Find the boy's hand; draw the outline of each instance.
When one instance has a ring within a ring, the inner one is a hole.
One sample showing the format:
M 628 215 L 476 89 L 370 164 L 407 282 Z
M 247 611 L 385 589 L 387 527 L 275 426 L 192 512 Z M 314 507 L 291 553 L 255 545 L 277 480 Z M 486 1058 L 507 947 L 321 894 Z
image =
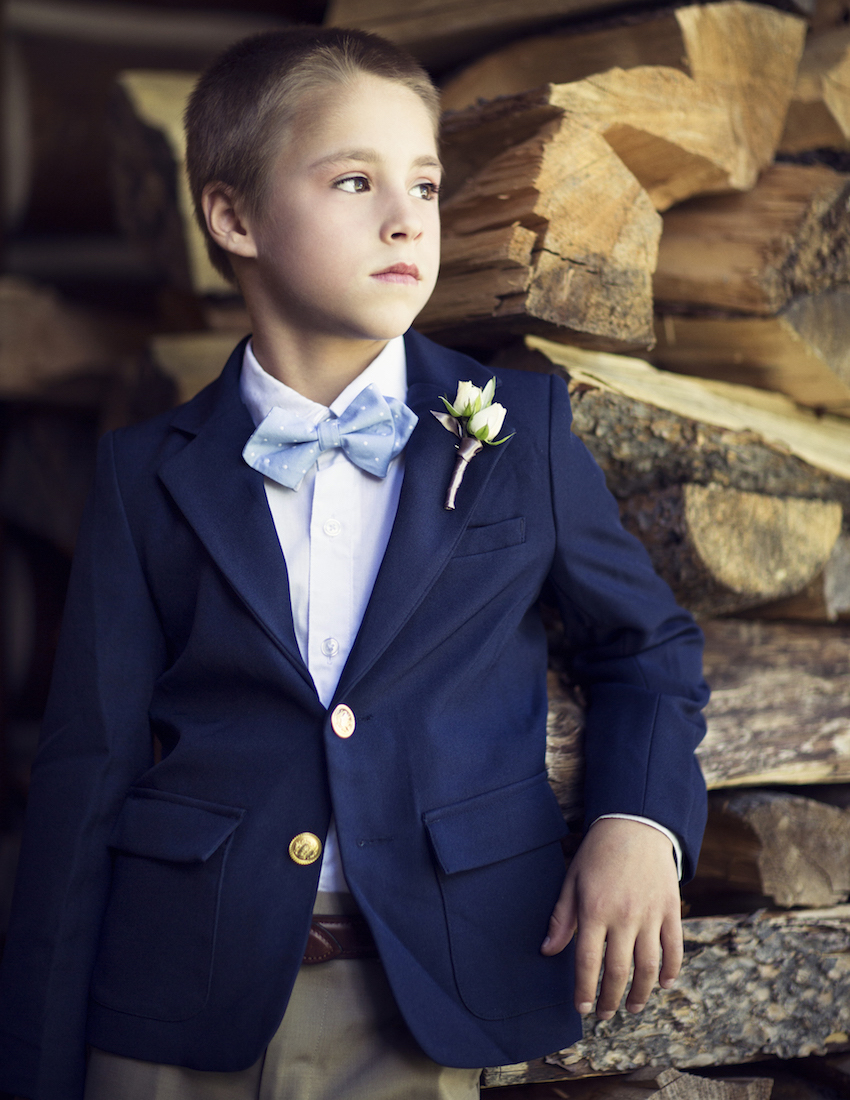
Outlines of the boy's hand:
M 597 1004 L 597 1017 L 609 1020 L 619 1006 L 634 961 L 634 975 L 625 1008 L 632 1012 L 641 1012 L 660 973 L 660 985 L 666 989 L 673 985 L 681 967 L 683 951 L 681 913 L 676 867 L 669 840 L 662 832 L 642 823 L 621 819 L 600 819 L 588 831 L 569 868 L 541 950 L 545 956 L 562 952 L 576 932 L 576 972 L 575 1005 L 582 1015 L 592 1010 L 604 954 L 604 974 Z

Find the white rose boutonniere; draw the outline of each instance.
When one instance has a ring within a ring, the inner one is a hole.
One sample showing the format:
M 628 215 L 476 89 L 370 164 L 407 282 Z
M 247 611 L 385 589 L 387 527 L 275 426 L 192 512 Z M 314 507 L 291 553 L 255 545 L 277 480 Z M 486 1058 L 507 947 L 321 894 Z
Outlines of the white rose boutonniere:
M 500 404 L 492 402 L 497 381 L 493 377 L 483 389 L 467 381 L 460 381 L 454 403 L 450 403 L 445 397 L 441 398 L 448 412 L 431 411 L 436 419 L 461 441 L 456 446 L 458 454 L 454 470 L 450 481 L 444 506 L 446 510 L 454 510 L 457 491 L 461 483 L 467 466 L 471 459 L 487 445 L 499 445 L 511 437 L 496 438 L 505 420 L 506 408 Z

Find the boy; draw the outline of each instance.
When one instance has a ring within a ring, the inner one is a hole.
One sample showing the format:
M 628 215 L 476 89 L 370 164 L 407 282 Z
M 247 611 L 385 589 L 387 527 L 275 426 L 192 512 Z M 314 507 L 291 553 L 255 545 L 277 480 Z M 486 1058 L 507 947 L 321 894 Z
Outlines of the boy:
M 236 349 L 219 380 L 177 412 L 106 439 L 79 549 L 38 765 L 3 988 L 2 1085 L 37 1100 L 106 1100 L 467 1098 L 477 1094 L 478 1067 L 534 1057 L 576 1041 L 606 954 L 597 1014 L 610 1019 L 636 964 L 626 1006 L 638 1012 L 657 978 L 671 985 L 682 959 L 675 847 L 692 870 L 703 826 L 704 788 L 692 753 L 701 736 L 700 634 L 620 526 L 598 470 L 569 430 L 567 391 L 557 378 L 500 373 L 506 440 L 471 459 L 451 511 L 443 507 L 456 445 L 431 412 L 491 378 L 480 365 L 407 331 L 438 276 L 436 96 L 420 67 L 390 44 L 355 31 L 297 29 L 237 44 L 203 76 L 187 112 L 189 174 L 213 259 L 236 276 L 252 319 L 253 338 Z M 577 677 L 587 690 L 587 833 L 565 879 L 560 844 L 565 828 L 544 774 L 546 645 L 537 605 L 543 591 L 559 602 Z

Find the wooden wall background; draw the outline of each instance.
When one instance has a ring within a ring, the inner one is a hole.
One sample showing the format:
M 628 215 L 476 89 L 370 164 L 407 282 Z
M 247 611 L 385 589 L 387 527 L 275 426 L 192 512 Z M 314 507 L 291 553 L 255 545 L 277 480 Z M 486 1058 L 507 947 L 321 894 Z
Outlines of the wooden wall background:
M 5 925 L 27 785 L 79 515 L 99 434 L 184 400 L 215 375 L 248 322 L 239 299 L 208 267 L 185 205 L 179 118 L 195 73 L 230 40 L 295 21 L 359 26 L 386 34 L 417 53 L 443 88 L 444 254 L 441 283 L 417 325 L 435 338 L 500 365 L 566 374 L 579 433 L 601 464 L 628 527 L 645 542 L 658 568 L 704 625 L 713 697 L 701 760 L 711 791 L 710 823 L 696 880 L 685 889 L 687 965 L 676 989 L 656 996 L 642 1017 L 588 1023 L 583 1043 L 535 1063 L 486 1071 L 494 1096 L 612 1100 L 651 1096 L 821 1098 L 850 1095 L 850 381 L 850 0 L 782 0 L 771 6 L 738 0 L 676 7 L 608 0 L 265 0 L 145 0 L 6 0 L 2 27 L 4 272 L 0 284 L 0 925 Z M 581 816 L 581 705 L 551 621 L 549 775 L 569 820 Z

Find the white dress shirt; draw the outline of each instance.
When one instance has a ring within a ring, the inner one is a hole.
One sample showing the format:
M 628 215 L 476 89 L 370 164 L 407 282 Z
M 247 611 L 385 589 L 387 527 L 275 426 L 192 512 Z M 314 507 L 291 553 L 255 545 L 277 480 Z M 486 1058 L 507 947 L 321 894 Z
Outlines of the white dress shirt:
M 301 655 L 313 679 L 320 701 L 328 707 L 359 629 L 392 530 L 402 482 L 404 452 L 391 462 L 386 478 L 381 479 L 358 468 L 338 449 L 323 452 L 295 491 L 265 477 L 266 494 L 288 573 L 294 628 Z M 332 414 L 338 417 L 365 387 L 373 382 L 384 396 L 407 400 L 406 361 L 403 337 L 391 339 L 381 353 L 328 407 L 312 401 L 265 372 L 256 359 L 250 340 L 244 353 L 240 386 L 241 397 L 257 427 L 274 406 L 294 412 L 312 428 Z M 320 891 L 347 891 L 333 820 L 325 844 L 319 883 Z M 643 818 L 631 818 L 656 827 L 669 836 L 681 869 L 681 849 L 677 838 L 662 826 Z

